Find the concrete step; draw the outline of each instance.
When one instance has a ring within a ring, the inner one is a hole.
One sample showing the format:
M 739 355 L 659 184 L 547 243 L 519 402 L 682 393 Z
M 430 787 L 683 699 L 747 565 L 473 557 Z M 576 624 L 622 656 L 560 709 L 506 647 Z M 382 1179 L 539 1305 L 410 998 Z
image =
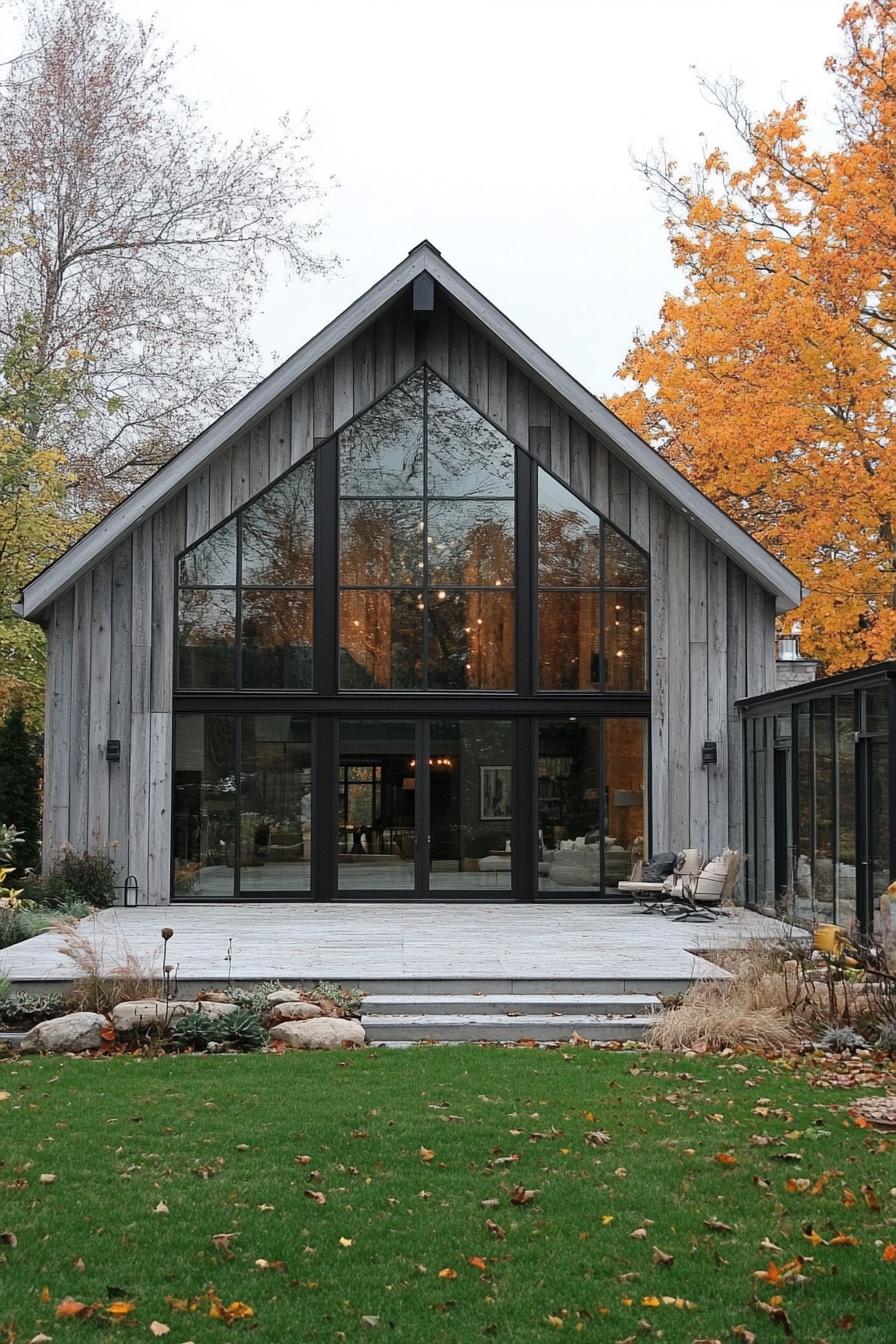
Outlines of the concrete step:
M 573 1034 L 595 1041 L 632 1040 L 639 1039 L 655 1020 L 654 1014 L 615 1017 L 603 1015 L 564 1014 L 560 1015 L 528 1014 L 513 1016 L 498 1014 L 434 1014 L 418 1016 L 387 1015 L 362 1018 L 370 1044 L 421 1041 L 478 1041 L 511 1042 L 525 1040 L 566 1042 Z
M 407 1016 L 454 1015 L 477 1016 L 497 1014 L 549 1016 L 558 1015 L 592 1016 L 625 1015 L 631 1016 L 646 1015 L 660 1011 L 661 1005 L 657 997 L 651 994 L 537 993 L 516 993 L 509 991 L 500 993 L 371 993 L 364 998 L 362 1009 L 364 1018 L 373 1020 L 383 1016 Z

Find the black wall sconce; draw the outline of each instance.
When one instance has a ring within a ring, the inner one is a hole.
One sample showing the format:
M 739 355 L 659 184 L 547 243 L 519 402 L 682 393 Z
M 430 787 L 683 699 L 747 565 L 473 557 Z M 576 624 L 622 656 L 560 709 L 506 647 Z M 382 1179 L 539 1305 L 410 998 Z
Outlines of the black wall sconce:
M 120 740 L 115 739 L 111 739 L 106 742 L 105 755 L 108 764 L 116 763 L 120 763 L 121 757 L 121 745 Z
M 716 765 L 718 762 L 718 756 L 717 743 L 714 741 L 706 741 L 702 747 L 702 766 Z

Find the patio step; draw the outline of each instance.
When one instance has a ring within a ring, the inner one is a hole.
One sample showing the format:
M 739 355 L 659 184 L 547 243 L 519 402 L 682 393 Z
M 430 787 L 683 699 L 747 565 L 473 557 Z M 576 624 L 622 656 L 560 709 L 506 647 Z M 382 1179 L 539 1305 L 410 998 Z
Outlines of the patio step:
M 633 1040 L 641 1037 L 662 1007 L 654 995 L 636 994 L 629 995 L 480 993 L 423 995 L 373 994 L 364 1000 L 362 1020 L 370 1043 L 395 1045 L 427 1041 L 447 1042 L 474 1041 L 512 1042 L 524 1040 L 567 1041 L 573 1034 L 596 1041 Z

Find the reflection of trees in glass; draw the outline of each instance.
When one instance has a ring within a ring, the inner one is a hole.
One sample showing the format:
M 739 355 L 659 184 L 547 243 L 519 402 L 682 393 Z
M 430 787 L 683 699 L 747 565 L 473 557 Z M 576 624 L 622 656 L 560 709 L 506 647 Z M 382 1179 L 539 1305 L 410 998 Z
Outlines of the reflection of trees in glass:
M 301 464 L 245 508 L 241 514 L 242 542 L 242 583 L 281 585 L 309 583 L 313 580 L 314 530 L 313 461 Z
M 433 501 L 428 508 L 427 533 L 429 548 L 429 582 L 471 585 L 512 585 L 514 580 L 514 505 L 512 500 L 465 500 L 461 501 Z
M 600 581 L 600 544 L 601 518 L 545 472 L 538 470 L 539 579 L 544 584 L 563 586 L 570 585 L 597 585 Z
M 646 556 L 609 524 L 604 524 L 605 566 L 605 583 L 621 587 L 646 587 L 648 582 L 648 569 Z
M 340 433 L 340 491 L 346 496 L 415 496 L 423 493 L 423 370 L 418 369 Z
M 512 496 L 514 492 L 514 444 L 434 375 L 430 373 L 427 380 L 428 492 L 435 496 Z
M 344 585 L 371 585 L 410 584 L 421 581 L 423 568 L 423 539 L 424 525 L 421 503 L 386 499 L 343 501 L 341 522 L 340 577 Z
M 179 573 L 179 583 L 186 585 L 231 585 L 236 583 L 236 520 L 231 519 L 193 546 L 181 559 Z

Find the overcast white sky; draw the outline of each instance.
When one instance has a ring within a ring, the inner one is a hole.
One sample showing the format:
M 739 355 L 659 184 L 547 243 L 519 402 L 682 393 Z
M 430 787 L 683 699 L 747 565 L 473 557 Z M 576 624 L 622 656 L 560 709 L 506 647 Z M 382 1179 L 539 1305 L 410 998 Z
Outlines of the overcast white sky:
M 279 113 L 309 111 L 314 129 L 311 151 L 319 172 L 341 183 L 326 199 L 326 244 L 344 258 L 339 276 L 286 287 L 278 277 L 261 306 L 255 329 L 267 359 L 287 356 L 425 237 L 552 355 L 599 395 L 613 389 L 613 374 L 636 328 L 652 326 L 665 291 L 677 282 L 669 262 L 662 220 L 630 162 L 630 149 L 644 151 L 663 138 L 680 163 L 692 162 L 702 130 L 710 143 L 724 138 L 724 124 L 695 88 L 695 69 L 712 76 L 738 75 L 755 110 L 804 94 L 826 135 L 834 84 L 823 68 L 825 57 L 839 50 L 843 0 L 457 0 L 451 4 L 407 0 L 118 0 L 128 17 L 158 17 L 161 28 L 184 52 L 178 78 L 184 90 L 203 104 L 210 124 L 231 137 L 274 124 Z

